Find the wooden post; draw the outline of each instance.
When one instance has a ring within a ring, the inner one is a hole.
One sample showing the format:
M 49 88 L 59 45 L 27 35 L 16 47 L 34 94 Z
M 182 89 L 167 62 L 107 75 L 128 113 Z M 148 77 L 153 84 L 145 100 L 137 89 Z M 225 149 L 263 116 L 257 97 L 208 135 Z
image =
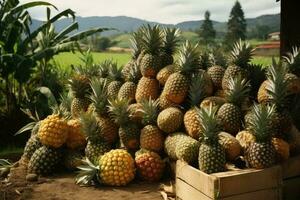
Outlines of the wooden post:
M 281 56 L 285 54 L 286 52 L 291 51 L 292 46 L 300 46 L 300 28 L 299 24 L 300 16 L 300 10 L 299 3 L 298 1 L 288 0 L 281 0 L 281 32 L 280 36 L 281 46 L 280 52 Z

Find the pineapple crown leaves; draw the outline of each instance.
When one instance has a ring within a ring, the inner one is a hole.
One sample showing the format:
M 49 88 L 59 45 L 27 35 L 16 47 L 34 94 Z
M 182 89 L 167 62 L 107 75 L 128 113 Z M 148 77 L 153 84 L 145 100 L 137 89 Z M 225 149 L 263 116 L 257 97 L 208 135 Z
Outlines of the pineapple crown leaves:
M 163 36 L 162 31 L 159 25 L 154 25 L 152 28 L 149 24 L 142 26 L 143 36 L 141 42 L 144 52 L 151 55 L 159 55 L 162 49 L 163 43 Z
M 188 41 L 186 41 L 183 45 L 181 49 L 179 51 L 179 58 L 177 67 L 177 71 L 179 71 L 185 74 L 189 74 L 197 70 L 199 67 L 200 54 L 198 50 L 198 44 L 194 45 L 193 45 Z
M 143 99 L 141 103 L 142 108 L 137 110 L 140 111 L 143 113 L 143 117 L 142 122 L 144 125 L 152 125 L 156 124 L 157 119 L 159 112 L 159 107 L 158 109 L 159 101 L 157 100 L 152 100 L 150 97 L 147 101 L 147 99 Z
M 226 98 L 228 102 L 238 106 L 242 105 L 241 104 L 244 100 L 249 94 L 250 90 L 250 82 L 245 79 L 244 79 L 239 75 L 233 78 L 232 76 L 229 80 L 228 85 L 228 90 L 225 91 Z
M 201 133 L 200 140 L 203 140 L 204 143 L 213 144 L 217 142 L 218 142 L 218 135 L 221 130 L 221 128 L 216 115 L 218 108 L 213 106 L 212 103 L 211 103 L 209 107 L 203 108 L 196 108 L 197 115 L 198 115 L 201 122 Z
M 288 81 L 285 77 L 287 70 L 285 66 L 280 63 L 277 64 L 275 60 L 273 58 L 273 64 L 267 70 L 267 74 L 268 82 L 266 86 L 267 93 L 269 94 L 271 102 L 272 103 L 279 109 L 283 107 L 285 104 L 287 99 L 288 93 L 287 89 L 288 85 Z
M 87 94 L 88 95 L 90 88 L 90 80 L 86 76 L 77 74 L 71 78 L 68 82 L 69 87 L 74 97 L 79 98 L 86 98 Z
M 94 165 L 88 158 L 86 158 L 82 160 L 83 165 L 76 167 L 80 170 L 79 172 L 75 179 L 75 183 L 79 185 L 84 185 L 82 186 L 90 185 L 94 185 L 95 183 L 95 179 L 97 176 L 99 170 L 99 166 Z
M 33 120 L 33 121 L 27 124 L 18 130 L 14 135 L 15 136 L 16 136 L 25 132 L 30 131 L 37 125 L 35 124 L 38 124 L 40 120 L 40 118 L 37 111 L 35 110 L 34 114 L 30 109 L 22 109 L 21 107 L 21 111 L 25 114 L 32 120 Z
M 99 76 L 102 78 L 106 78 L 109 74 L 109 70 L 112 63 L 112 60 L 104 60 L 104 61 L 100 63 L 99 68 Z
M 58 105 L 55 105 L 51 107 L 52 113 L 52 114 L 57 115 L 61 118 L 67 120 L 65 119 L 69 119 L 71 118 L 71 114 L 66 107 L 62 104 Z
M 90 84 L 91 86 L 92 92 L 90 96 L 90 99 L 94 108 L 94 111 L 99 115 L 105 115 L 107 112 L 107 107 L 108 103 L 107 96 L 107 90 L 106 86 L 107 84 L 106 80 L 102 79 L 92 79 Z
M 206 94 L 204 90 L 205 84 L 204 73 L 197 73 L 199 74 L 194 74 L 191 79 L 191 82 L 189 90 L 189 102 L 191 107 L 194 106 L 198 105 L 201 100 L 203 100 L 206 96 Z
M 247 67 L 249 63 L 252 58 L 253 54 L 253 49 L 248 42 L 242 42 L 242 40 L 238 40 L 233 46 L 233 48 L 231 52 L 230 53 L 230 57 L 231 63 L 235 65 L 240 67 L 245 68 Z
M 138 82 L 142 76 L 141 73 L 139 65 L 136 63 L 134 63 L 132 68 L 129 70 L 128 74 L 127 81 L 135 83 L 139 83 Z
M 179 41 L 180 41 L 180 30 L 176 28 L 164 28 L 163 31 L 164 34 L 163 43 L 162 51 L 168 54 L 169 55 L 174 55 L 172 54 L 176 53 Z
M 109 74 L 108 76 L 111 81 L 123 81 L 122 73 L 122 69 L 120 66 L 119 68 L 116 62 L 111 62 L 110 65 L 108 73 Z
M 102 140 L 102 137 L 100 136 L 101 130 L 102 132 L 101 127 L 100 127 L 96 118 L 92 112 L 88 112 L 84 113 L 81 113 L 79 117 L 79 119 L 81 126 L 81 130 L 86 136 L 88 141 L 95 142 Z
M 257 143 L 258 142 L 267 142 L 270 140 L 273 133 L 270 131 L 274 130 L 272 128 L 272 120 L 274 116 L 275 110 L 275 106 L 264 105 L 254 104 L 253 108 L 252 109 L 252 114 L 250 119 L 249 120 L 249 129 L 253 134 L 256 138 Z
M 129 101 L 128 99 L 115 99 L 113 100 L 109 100 L 108 110 L 111 117 L 114 121 L 116 124 L 121 125 L 119 126 L 125 125 L 130 122 L 130 118 Z
M 131 47 L 133 51 L 132 53 L 132 57 L 135 61 L 137 59 L 140 54 L 142 50 L 142 43 L 143 29 L 141 28 L 139 29 L 135 32 L 132 35 L 131 40 L 130 38 Z
M 293 47 L 291 52 L 288 52 L 286 56 L 283 56 L 283 59 L 284 61 L 287 65 L 289 72 L 290 72 L 297 75 L 298 76 L 300 76 L 300 48 L 298 47 Z
M 200 56 L 199 62 L 200 68 L 205 70 L 214 65 L 215 63 L 215 62 L 213 54 L 208 51 L 203 51 Z

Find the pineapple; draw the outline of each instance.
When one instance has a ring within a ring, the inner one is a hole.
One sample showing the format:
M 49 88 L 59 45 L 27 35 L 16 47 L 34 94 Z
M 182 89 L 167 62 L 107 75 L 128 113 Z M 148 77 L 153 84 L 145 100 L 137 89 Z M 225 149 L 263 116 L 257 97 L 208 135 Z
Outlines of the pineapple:
M 197 114 L 197 110 L 196 112 L 197 106 L 201 101 L 207 95 L 204 89 L 206 83 L 203 77 L 203 74 L 199 75 L 196 75 L 191 78 L 191 85 L 189 91 L 189 96 L 190 108 L 184 115 L 184 119 L 183 119 L 186 131 L 189 135 L 195 139 L 199 139 L 200 129 L 201 126 L 199 117 Z
M 111 65 L 109 69 L 109 78 L 110 82 L 107 86 L 107 97 L 111 99 L 115 99 L 117 97 L 119 90 L 123 83 L 122 73 L 121 72 L 121 68 L 118 68 L 117 63 L 111 63 Z
M 246 152 L 250 145 L 254 142 L 255 142 L 255 138 L 253 134 L 250 132 L 246 130 L 242 130 L 244 131 L 240 131 L 236 136 L 237 141 L 238 140 L 244 152 Z
M 110 150 L 111 148 L 110 144 L 108 143 L 104 140 L 101 128 L 98 124 L 98 122 L 95 116 L 91 113 L 82 113 L 79 119 L 81 124 L 81 126 L 82 132 L 86 135 L 87 139 L 87 144 L 85 148 L 85 154 L 88 159 L 94 163 L 96 163 L 97 162 L 99 157 Z
M 131 57 L 131 59 L 125 65 L 122 69 L 122 75 L 123 77 L 127 82 L 128 78 L 129 72 L 132 67 L 133 67 L 135 63 L 139 64 L 138 60 L 139 56 L 141 53 L 142 49 L 141 40 L 143 35 L 143 31 L 142 29 L 138 29 L 137 31 L 133 33 L 131 39 L 130 38 L 132 52 Z
M 92 109 L 93 109 L 95 114 L 96 114 L 96 118 L 98 122 L 98 126 L 102 129 L 101 130 L 102 137 L 107 143 L 112 144 L 117 141 L 118 135 L 118 126 L 113 122 L 109 116 L 107 107 L 108 105 L 108 94 L 106 88 L 106 81 L 104 81 L 97 79 L 93 79 L 91 82 L 92 93 L 90 97 Z
M 32 135 L 27 142 L 25 146 L 23 155 L 22 156 L 22 160 L 26 160 L 26 162 L 29 161 L 35 151 L 42 146 L 42 145 L 39 140 L 37 136 L 38 135 Z
M 241 76 L 242 78 L 247 80 L 249 75 L 248 68 L 249 62 L 252 58 L 253 53 L 253 49 L 250 45 L 250 44 L 246 42 L 244 44 L 240 39 L 239 41 L 235 43 L 231 52 L 231 65 L 226 68 L 222 81 L 222 86 L 223 90 L 228 90 L 229 84 L 230 79 L 237 77 L 237 76 Z
M 70 120 L 67 122 L 69 126 L 69 130 L 68 135 L 66 142 L 66 146 L 71 149 L 82 149 L 85 147 L 86 143 L 86 141 L 84 133 L 82 133 L 81 129 L 81 125 L 79 120 L 77 119 L 72 119 L 74 120 Z
M 110 186 L 125 186 L 133 180 L 135 176 L 135 161 L 127 151 L 119 149 L 115 149 L 108 152 L 103 155 L 98 161 L 96 165 L 95 165 L 88 160 L 85 161 L 85 166 L 78 168 L 82 170 L 76 178 L 76 184 L 89 185 L 93 183 L 92 181 L 97 177 L 97 180 L 102 184 Z
M 179 29 L 173 28 L 164 28 L 163 32 L 164 34 L 162 50 L 161 55 L 161 66 L 164 67 L 173 64 L 174 60 L 173 56 L 176 52 L 179 40 L 180 33 Z
M 60 106 L 56 106 L 53 110 L 53 114 L 48 116 L 48 117 L 43 120 L 42 121 L 40 125 L 39 130 L 37 134 L 39 139 L 42 144 L 50 147 L 57 148 L 61 147 L 66 141 L 68 137 L 69 127 L 65 118 L 65 113 L 64 109 Z
M 270 104 L 275 105 L 276 111 L 274 123 L 278 128 L 278 132 L 273 134 L 279 134 L 278 137 L 286 137 L 286 133 L 288 133 L 292 126 L 292 122 L 290 114 L 288 110 L 288 101 L 287 96 L 289 95 L 288 88 L 288 82 L 286 78 L 285 78 L 287 70 L 284 66 L 276 64 L 273 60 L 273 65 L 267 69 L 267 73 L 268 79 L 264 82 L 262 84 L 259 89 L 257 98 L 259 103 Z
M 114 100 L 110 100 L 109 102 L 109 106 L 108 106 L 110 114 L 113 119 L 115 123 L 119 125 L 119 135 L 121 142 L 127 149 L 132 150 L 136 150 L 139 146 L 139 141 L 140 131 L 138 125 L 131 120 L 130 119 L 129 101 L 126 99 L 118 99 Z
M 225 68 L 221 66 L 217 65 L 215 65 L 213 66 L 208 68 L 207 72 L 211 79 L 215 90 L 222 89 L 222 80 L 225 72 Z
M 242 116 L 241 105 L 250 90 L 249 87 L 249 83 L 245 81 L 247 80 L 241 78 L 241 76 L 236 76 L 238 77 L 232 78 L 230 79 L 228 83 L 228 89 L 226 92 L 226 98 L 227 102 L 220 107 L 217 113 L 218 120 L 219 120 L 222 126 L 223 130 L 224 131 L 229 133 L 233 135 L 236 135 L 241 128 L 242 124 Z
M 170 107 L 180 107 L 179 105 L 174 103 L 167 99 L 165 94 L 163 93 L 162 92 L 159 98 L 159 107 L 161 111 Z
M 289 73 L 286 76 L 286 80 L 287 78 L 289 83 L 288 86 L 288 90 L 290 94 L 295 94 L 300 93 L 300 53 L 299 48 L 295 47 L 293 47 L 291 52 L 288 53 L 286 57 L 285 55 L 283 58 L 286 64 L 287 64 L 288 70 Z
M 155 78 L 158 71 L 160 70 L 161 66 L 161 59 L 160 54 L 162 50 L 163 41 L 163 37 L 162 32 L 159 26 L 155 24 L 152 28 L 148 23 L 148 25 L 143 27 L 144 34 L 141 40 L 142 48 L 144 52 L 144 55 L 140 63 L 140 68 L 141 72 L 144 77 L 153 78 Z
M 76 74 L 76 75 L 72 77 L 69 81 L 69 86 L 74 98 L 73 99 L 71 106 L 71 112 L 73 117 L 76 118 L 80 115 L 80 112 L 86 112 L 90 103 L 88 98 L 87 96 L 89 92 L 90 88 L 89 82 L 90 83 L 89 79 L 84 75 Z
M 177 142 L 181 140 L 188 135 L 184 134 L 186 133 L 181 132 L 177 132 L 175 133 L 169 134 L 166 138 L 164 144 L 164 149 L 169 158 L 173 160 L 177 160 L 176 154 Z
M 144 180 L 152 182 L 160 180 L 163 174 L 165 166 L 165 164 L 164 162 L 158 154 L 154 152 L 148 151 L 149 152 L 139 153 L 137 154 L 135 158 L 136 168 L 137 166 L 137 171 L 140 177 Z
M 197 109 L 197 112 L 201 121 L 201 128 L 202 136 L 200 139 L 199 157 L 198 158 L 199 165 L 199 169 L 204 172 L 209 174 L 219 172 L 225 171 L 226 157 L 225 150 L 219 141 L 218 135 L 221 131 L 216 114 L 217 110 L 215 106 L 213 108 L 212 103 L 208 109 Z
M 61 161 L 63 155 L 61 149 L 56 149 L 49 147 L 43 146 L 39 148 L 33 153 L 33 154 L 29 162 L 28 167 L 28 173 L 34 173 L 40 175 L 47 175 L 53 173 L 56 168 Z
M 109 75 L 109 71 L 112 61 L 110 60 L 104 60 L 101 64 L 100 62 L 99 71 L 99 77 L 105 79 L 107 79 Z
M 290 151 L 289 144 L 285 141 L 282 139 L 273 137 L 271 141 L 276 151 L 276 157 L 278 162 L 286 161 L 289 157 L 290 155 Z
M 199 58 L 198 45 L 193 46 L 187 41 L 186 41 L 179 53 L 179 62 L 177 68 L 177 72 L 176 72 L 169 76 L 169 77 L 166 82 L 164 87 L 163 92 L 166 98 L 170 101 L 176 104 L 180 104 L 183 103 L 186 98 L 188 94 L 189 86 L 191 75 L 192 73 L 197 71 L 199 60 Z
M 82 160 L 83 156 L 81 152 L 73 150 L 69 150 L 65 152 L 63 158 L 63 164 L 65 168 L 71 171 L 73 171 L 77 170 L 77 168 L 83 164 Z
M 216 96 L 220 97 L 225 98 L 225 92 L 222 88 L 222 90 L 219 90 L 215 91 L 214 96 Z
M 167 80 L 172 73 L 174 73 L 175 70 L 175 66 L 173 65 L 168 65 L 164 67 L 158 72 L 158 73 L 156 77 L 156 78 L 159 82 L 160 85 L 164 86 Z
M 131 120 L 135 123 L 140 124 L 138 125 L 142 124 L 143 114 L 142 109 L 141 111 L 142 105 L 141 103 L 133 103 L 135 104 L 130 104 L 128 109 L 129 109 L 130 116 L 130 120 Z
M 207 97 L 204 99 L 203 100 L 200 105 L 200 108 L 208 108 L 212 103 L 213 107 L 218 107 L 218 108 L 222 106 L 226 101 L 224 98 L 216 96 L 209 96 L 211 97 Z
M 276 150 L 273 145 L 271 140 L 272 134 L 272 130 L 271 123 L 273 115 L 275 111 L 275 106 L 262 106 L 254 105 L 253 110 L 253 115 L 250 120 L 250 124 L 249 129 L 255 137 L 255 142 L 251 143 L 245 154 L 246 160 L 249 166 L 254 168 L 259 169 L 270 167 L 276 163 Z
M 233 161 L 239 156 L 242 154 L 242 148 L 238 140 L 230 134 L 225 132 L 220 132 L 218 136 L 219 138 L 219 142 L 221 146 L 225 149 L 226 155 L 226 160 Z
M 167 133 L 171 133 L 174 132 L 180 128 L 183 122 L 183 114 L 181 110 L 175 107 L 170 107 L 160 112 L 157 118 L 157 124 L 159 128 L 163 131 Z
M 141 76 L 140 71 L 138 65 L 135 64 L 130 70 L 128 75 L 128 79 L 121 87 L 118 93 L 118 98 L 121 99 L 127 99 L 131 102 L 133 102 L 135 101 L 135 97 L 137 84 Z
M 156 99 L 159 97 L 159 81 L 153 78 L 143 77 L 139 80 L 136 90 L 135 98 L 138 103 L 145 99 L 147 100 L 150 98 L 155 100 Z
M 163 146 L 164 139 L 163 132 L 158 128 L 156 124 L 156 120 L 158 115 L 158 101 L 156 101 L 149 99 L 150 100 L 146 100 L 142 101 L 141 106 L 141 111 L 143 115 L 142 123 L 146 126 L 141 130 L 140 141 L 140 147 L 144 149 L 156 152 L 160 152 L 162 150 Z

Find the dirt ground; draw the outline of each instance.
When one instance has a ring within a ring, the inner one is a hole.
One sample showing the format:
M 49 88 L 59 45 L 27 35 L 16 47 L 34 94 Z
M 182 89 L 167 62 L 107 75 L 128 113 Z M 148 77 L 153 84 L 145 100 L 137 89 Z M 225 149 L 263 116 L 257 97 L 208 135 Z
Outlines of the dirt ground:
M 74 183 L 74 174 L 63 174 L 46 178 L 41 178 L 35 183 L 25 181 L 25 175 L 26 173 L 24 167 L 18 167 L 13 169 L 8 180 L 0 182 L 0 200 L 75 200 L 85 200 L 89 199 L 94 200 L 161 200 L 163 199 L 160 193 L 159 183 L 148 183 L 136 181 L 125 187 L 107 187 L 103 186 L 95 187 L 80 187 Z

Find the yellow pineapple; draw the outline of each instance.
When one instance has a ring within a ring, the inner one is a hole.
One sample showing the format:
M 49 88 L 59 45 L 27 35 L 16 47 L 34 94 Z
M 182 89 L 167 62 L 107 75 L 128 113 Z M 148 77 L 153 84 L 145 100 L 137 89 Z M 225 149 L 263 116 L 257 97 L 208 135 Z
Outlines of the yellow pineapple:
M 157 118 L 157 124 L 159 128 L 163 131 L 167 133 L 171 133 L 174 132 L 180 128 L 183 122 L 183 115 L 182 111 L 178 108 L 174 107 L 170 107 L 160 112 Z
M 66 146 L 72 149 L 81 149 L 85 147 L 86 143 L 86 141 L 84 133 L 82 133 L 80 121 L 77 119 L 73 119 L 68 121 L 69 129 L 68 136 L 66 142 Z
M 135 98 L 138 103 L 145 99 L 148 100 L 149 98 L 154 99 L 154 100 L 158 98 L 159 94 L 159 83 L 156 79 L 144 77 L 143 77 L 139 80 L 136 91 Z
M 166 66 L 159 71 L 156 77 L 157 80 L 159 81 L 160 85 L 164 86 L 167 80 L 172 73 L 174 73 L 174 67 L 175 69 L 174 65 L 168 65 Z

